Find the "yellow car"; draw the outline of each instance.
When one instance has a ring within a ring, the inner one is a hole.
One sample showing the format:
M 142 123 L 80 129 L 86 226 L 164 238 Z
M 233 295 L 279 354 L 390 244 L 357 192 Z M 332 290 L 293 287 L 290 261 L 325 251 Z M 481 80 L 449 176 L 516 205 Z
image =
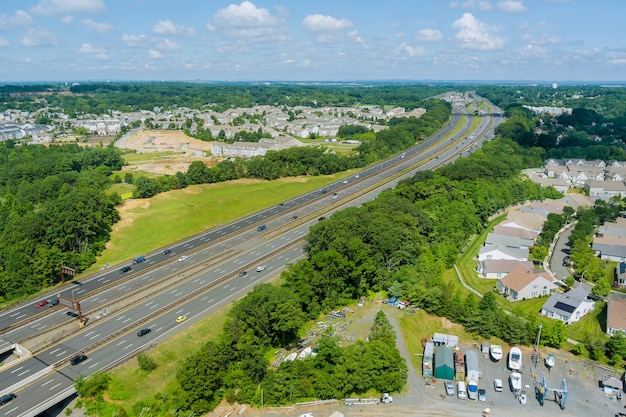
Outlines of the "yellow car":
M 187 317 L 183 315 L 184 316 L 178 316 L 176 320 L 177 323 L 180 323 L 186 320 L 187 318 Z

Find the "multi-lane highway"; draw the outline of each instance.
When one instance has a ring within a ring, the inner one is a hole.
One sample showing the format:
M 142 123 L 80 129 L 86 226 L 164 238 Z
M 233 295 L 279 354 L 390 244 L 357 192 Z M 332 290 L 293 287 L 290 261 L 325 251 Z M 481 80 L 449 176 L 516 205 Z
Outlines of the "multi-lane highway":
M 481 117 L 476 131 L 468 132 L 474 119 L 470 114 L 466 115 L 464 127 L 459 128 L 460 114 L 455 112 L 451 123 L 436 135 L 403 153 L 364 170 L 357 175 L 325 187 L 326 193 L 315 191 L 171 246 L 171 252 L 163 256 L 160 251 L 146 256 L 146 261 L 132 266 L 132 275 L 119 273 L 119 268 L 102 272 L 64 289 L 60 294 L 69 300 L 78 299 L 89 320 L 84 328 L 38 349 L 35 356 L 6 367 L 0 374 L 0 393 L 17 392 L 18 398 L 0 408 L 0 416 L 32 416 L 73 393 L 73 381 L 79 375 L 88 375 L 100 369 L 106 369 L 148 345 L 162 340 L 181 327 L 198 320 L 251 290 L 253 286 L 274 276 L 287 264 L 303 256 L 302 243 L 310 226 L 318 221 L 318 217 L 349 205 L 359 205 L 418 170 L 433 169 L 471 150 L 485 138 L 493 135 L 493 117 Z M 6 330 L 2 336 L 6 344 L 12 345 L 45 333 L 55 334 L 57 329 L 73 319 L 65 314 L 70 310 L 64 306 L 36 308 L 33 302 L 4 313 L 0 318 L 0 326 Z M 78 353 L 86 353 L 89 359 L 77 365 L 68 365 L 68 359 Z M 143 290 L 141 301 L 126 305 L 120 301 L 129 298 Z M 141 338 L 135 334 L 139 328 L 151 328 L 151 332 Z M 259 223 L 268 226 L 264 231 L 256 231 Z M 187 320 L 181 323 L 176 322 L 177 316 L 186 316 Z M 188 257 L 184 262 L 176 261 L 183 253 Z M 265 265 L 264 271 L 255 272 L 258 265 Z M 243 276 L 238 275 L 242 271 L 248 272 Z

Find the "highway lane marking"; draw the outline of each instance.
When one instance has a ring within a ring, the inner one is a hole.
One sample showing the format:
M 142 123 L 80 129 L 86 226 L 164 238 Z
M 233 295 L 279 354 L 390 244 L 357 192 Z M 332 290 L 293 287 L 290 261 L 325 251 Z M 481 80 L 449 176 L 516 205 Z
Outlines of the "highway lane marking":
M 118 346 L 119 346 L 126 342 L 127 341 L 123 340 L 117 344 L 115 345 Z
M 283 257 L 283 255 L 281 255 L 276 259 L 281 260 Z
M 226 285 L 225 284 L 223 288 L 225 288 L 225 289 L 229 287 L 231 285 L 227 284 Z
M 60 383 L 56 384 L 58 385 L 54 385 L 54 386 L 49 388 L 49 390 L 52 390 L 56 388 L 62 384 Z
M 171 291 L 170 294 L 174 294 L 177 290 L 178 289 L 175 289 Z
M 148 306 L 152 304 L 153 302 L 154 301 L 149 301 L 149 302 L 144 305 L 147 306 Z
M 90 369 L 98 365 L 98 362 L 97 362 L 92 365 L 87 368 Z
M 56 355 L 56 357 L 58 357 L 64 355 L 67 351 L 65 350 Z
M 12 413 L 20 407 L 14 407 L 14 408 L 6 412 L 5 415 L 8 415 Z
M 24 366 L 22 366 L 10 372 L 13 373 L 14 373 L 24 368 L 22 367 Z
M 92 331 L 91 331 L 85 334 L 84 336 L 86 337 L 94 333 L 96 331 L 94 330 Z
M 96 301 L 100 298 L 96 296 L 96 297 L 89 299 L 89 300 L 93 302 L 94 301 Z
M 230 292 L 235 291 L 239 289 L 235 286 L 234 286 L 229 290 L 232 291 Z
M 101 300 L 101 303 L 106 301 L 108 299 L 106 298 L 105 298 Z
M 131 344 L 130 344 L 123 348 L 125 350 L 133 346 L 132 342 Z
M 44 386 L 54 381 L 51 379 L 41 384 L 41 386 Z
M 128 321 L 132 320 L 132 317 L 129 317 L 129 318 L 123 321 L 123 323 L 127 323 Z
M 207 298 L 209 297 L 207 296 L 205 296 L 201 298 L 200 301 L 203 301 Z
M 92 340 L 100 336 L 98 335 L 100 334 L 95 334 L 94 336 L 89 339 Z
M 49 353 L 52 354 L 53 354 L 61 348 L 57 348 L 53 350 Z
M 28 373 L 29 372 L 31 371 L 28 369 L 23 372 L 17 375 L 20 377 L 23 375 Z
M 18 320 L 26 316 L 26 314 L 22 314 L 18 316 L 15 318 Z
M 152 309 L 159 307 L 159 305 L 158 304 L 154 304 L 154 305 L 149 308 Z
M 180 291 L 173 295 L 178 296 L 179 296 L 184 293 L 183 292 L 182 290 Z
M 159 331 L 163 329 L 163 327 L 159 327 L 158 329 L 155 329 L 155 332 Z
M 207 280 L 204 280 L 200 281 L 200 284 L 204 284 L 206 281 Z
M 198 278 L 194 280 L 193 279 L 192 283 L 195 283 L 199 281 L 199 278 Z
M 126 316 L 124 315 L 123 315 L 119 317 L 115 320 L 118 321 L 124 318 Z
M 214 301 L 214 298 L 213 298 L 209 300 L 208 303 L 210 303 Z

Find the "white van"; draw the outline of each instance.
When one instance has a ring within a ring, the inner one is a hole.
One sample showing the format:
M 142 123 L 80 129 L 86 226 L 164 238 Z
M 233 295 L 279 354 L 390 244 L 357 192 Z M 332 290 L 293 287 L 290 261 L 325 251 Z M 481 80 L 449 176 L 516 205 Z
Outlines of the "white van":
M 457 384 L 457 394 L 459 399 L 466 399 L 467 397 L 466 385 L 464 381 L 458 381 Z

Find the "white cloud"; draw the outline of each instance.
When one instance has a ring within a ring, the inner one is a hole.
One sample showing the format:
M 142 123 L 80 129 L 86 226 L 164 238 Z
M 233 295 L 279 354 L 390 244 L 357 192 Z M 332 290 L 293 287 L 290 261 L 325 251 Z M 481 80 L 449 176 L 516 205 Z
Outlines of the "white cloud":
M 74 21 L 74 17 L 70 15 L 66 15 L 60 18 L 61 23 L 66 24 L 66 25 L 71 23 Z
M 169 20 L 160 21 L 152 28 L 155 34 L 166 35 L 195 36 L 195 30 L 181 25 L 178 26 L 174 24 Z
M 171 41 L 167 39 L 163 39 L 157 43 L 156 47 L 161 50 L 176 50 L 181 49 L 181 45 L 175 42 Z
M 105 52 L 103 48 L 94 47 L 94 46 L 88 43 L 84 43 L 75 51 L 79 54 L 97 54 Z
M 517 0 L 505 0 L 497 2 L 498 9 L 510 13 L 520 13 L 524 12 L 528 10 L 522 3 L 521 1 Z
M 399 47 L 399 53 L 402 54 L 409 56 L 409 57 L 422 56 L 425 54 L 425 49 L 421 46 L 414 47 L 404 43 L 402 43 Z
M 526 42 L 536 45 L 548 45 L 561 44 L 563 41 L 562 37 L 557 35 L 553 35 L 548 33 L 543 33 L 537 36 L 527 33 L 521 38 Z
M 55 45 L 58 43 L 56 34 L 39 27 L 35 28 L 29 28 L 24 35 L 20 40 L 21 44 L 25 46 L 34 46 Z
M 10 45 L 10 43 L 7 39 L 0 37 L 0 47 L 6 47 Z
M 415 37 L 418 42 L 434 42 L 439 41 L 443 39 L 443 35 L 440 31 L 431 29 L 422 29 L 417 32 Z
M 250 42 L 269 42 L 284 41 L 288 38 L 285 34 L 287 27 L 285 20 L 280 16 L 271 14 L 267 9 L 258 7 L 249 1 L 244 1 L 239 5 L 232 4 L 225 8 L 219 10 L 214 16 L 214 20 L 213 25 L 207 23 L 207 30 L 211 27 L 221 30 L 223 34 L 229 37 L 244 39 Z
M 305 30 L 309 32 L 333 32 L 354 27 L 353 24 L 349 19 L 337 19 L 331 16 L 317 14 L 306 16 L 303 20 L 302 25 Z
M 459 30 L 454 37 L 460 43 L 461 47 L 468 49 L 481 50 L 495 50 L 502 49 L 507 39 L 495 35 L 496 29 L 478 20 L 470 13 L 464 13 L 462 17 L 457 20 L 452 24 L 452 28 Z
M 121 38 L 122 42 L 128 46 L 140 46 L 146 43 L 149 39 L 146 35 L 130 35 L 124 34 Z
M 12 28 L 17 27 L 30 26 L 33 22 L 32 17 L 28 13 L 21 10 L 17 10 L 13 16 L 9 16 L 0 13 L 0 30 L 9 30 Z
M 156 50 L 152 49 L 151 48 L 148 52 L 148 56 L 151 58 L 155 59 L 159 59 L 164 58 L 164 55 L 160 52 Z
M 113 26 L 107 23 L 100 23 L 96 22 L 91 19 L 86 19 L 82 21 L 83 25 L 98 33 L 105 33 L 111 31 L 113 28 Z
M 30 9 L 32 13 L 42 15 L 59 15 L 77 13 L 97 13 L 105 10 L 105 5 L 103 0 L 41 0 L 39 4 Z
M 458 7 L 462 8 L 471 9 L 490 10 L 494 8 L 489 1 L 483 0 L 467 0 L 463 2 L 456 1 L 452 1 L 449 6 L 449 8 L 454 8 Z

